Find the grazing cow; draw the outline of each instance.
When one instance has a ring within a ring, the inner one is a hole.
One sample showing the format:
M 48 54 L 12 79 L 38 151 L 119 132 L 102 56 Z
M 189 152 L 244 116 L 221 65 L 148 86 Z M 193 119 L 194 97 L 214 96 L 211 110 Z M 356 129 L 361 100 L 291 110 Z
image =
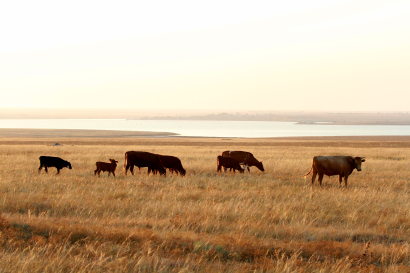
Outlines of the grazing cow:
M 218 156 L 217 159 L 217 172 L 219 172 L 221 171 L 221 167 L 224 167 L 225 173 L 227 168 L 233 169 L 234 174 L 236 169 L 237 170 L 241 173 L 244 173 L 244 169 L 242 169 L 239 163 L 236 159 L 232 157 L 228 157 Z
M 162 164 L 164 168 L 168 168 L 172 174 L 175 170 L 175 172 L 180 174 L 183 176 L 186 174 L 186 170 L 183 167 L 180 159 L 174 156 L 164 155 L 158 155 Z
M 59 174 L 61 169 L 65 167 L 72 169 L 71 163 L 62 159 L 58 157 L 44 156 L 40 156 L 39 158 L 40 162 L 40 166 L 38 170 L 39 174 L 43 166 L 47 174 L 48 172 L 48 167 L 56 167 L 57 169 L 57 174 Z
M 126 175 L 129 168 L 133 176 L 134 174 L 133 169 L 135 165 L 139 168 L 144 167 L 148 167 L 148 174 L 151 172 L 155 173 L 158 172 L 162 175 L 166 176 L 166 171 L 162 164 L 158 155 L 152 153 L 139 151 L 129 151 L 125 153 L 125 160 L 124 165 L 125 173 Z
M 235 158 L 239 163 L 243 165 L 243 167 L 244 171 L 247 167 L 249 173 L 250 172 L 250 168 L 248 167 L 255 166 L 259 169 L 259 170 L 264 171 L 264 167 L 263 166 L 262 161 L 260 162 L 254 157 L 252 153 L 243 151 L 224 151 L 221 156 Z
M 109 159 L 110 163 L 102 162 L 96 162 L 96 169 L 94 172 L 95 176 L 98 172 L 99 177 L 101 171 L 103 172 L 108 171 L 108 177 L 112 173 L 115 178 L 115 172 L 117 165 L 118 161 L 117 161 L 113 159 Z
M 305 177 L 312 172 L 312 176 L 311 185 L 313 186 L 317 174 L 319 175 L 318 179 L 320 187 L 322 187 L 322 180 L 324 175 L 331 176 L 335 175 L 339 175 L 339 185 L 341 185 L 343 176 L 344 177 L 345 187 L 347 187 L 348 176 L 352 173 L 354 169 L 361 171 L 361 163 L 365 161 L 364 157 L 340 156 L 315 156 L 313 158 L 311 170 L 303 176 Z

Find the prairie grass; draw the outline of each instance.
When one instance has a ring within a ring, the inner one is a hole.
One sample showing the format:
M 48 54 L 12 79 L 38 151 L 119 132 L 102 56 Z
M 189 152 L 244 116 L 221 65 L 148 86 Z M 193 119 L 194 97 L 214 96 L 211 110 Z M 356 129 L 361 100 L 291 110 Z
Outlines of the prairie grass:
M 187 272 L 408 272 L 410 268 L 410 167 L 410 138 L 392 139 L 311 139 L 273 140 L 154 138 L 114 139 L 80 139 L 70 138 L 65 140 L 43 139 L 3 139 L 0 148 L 0 272 Z M 354 171 L 349 178 L 348 188 L 340 187 L 337 177 L 325 178 L 323 188 L 319 188 L 317 182 L 311 187 L 309 178 L 300 177 L 309 171 L 314 155 L 349 155 L 366 157 L 362 172 Z M 134 176 L 121 173 L 125 151 L 138 150 L 178 156 L 187 172 L 185 177 L 169 174 L 165 177 L 148 174 L 145 167 Z M 254 167 L 246 174 L 216 173 L 216 157 L 225 150 L 244 150 L 252 152 L 264 165 L 266 171 L 262 173 Z M 49 168 L 49 173 L 38 172 L 40 154 L 58 156 L 71 162 L 73 170 L 62 169 L 60 175 L 56 175 L 56 168 Z M 96 161 L 108 161 L 109 157 L 119 161 L 115 177 L 102 173 L 100 178 L 94 175 Z M 57 141 L 64 146 L 48 146 Z

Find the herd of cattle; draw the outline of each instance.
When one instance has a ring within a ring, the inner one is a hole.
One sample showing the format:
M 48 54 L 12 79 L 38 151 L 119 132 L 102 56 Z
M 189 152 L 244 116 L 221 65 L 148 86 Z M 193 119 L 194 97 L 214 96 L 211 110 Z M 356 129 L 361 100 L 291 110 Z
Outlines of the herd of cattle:
M 152 173 L 166 176 L 166 169 L 182 176 L 186 175 L 186 171 L 182 166 L 181 160 L 174 156 L 162 155 L 139 151 L 129 151 L 125 153 L 125 160 L 124 164 L 125 176 L 129 170 L 134 176 L 134 166 L 139 168 L 148 167 L 148 174 Z M 312 173 L 312 178 L 311 180 L 312 186 L 318 174 L 318 181 L 321 187 L 324 174 L 330 176 L 339 175 L 339 185 L 344 177 L 345 187 L 347 187 L 348 176 L 352 173 L 354 169 L 361 171 L 361 163 L 365 161 L 364 157 L 340 156 L 315 156 L 313 159 L 311 169 L 304 177 Z M 243 151 L 224 151 L 221 156 L 217 156 L 217 172 L 221 172 L 223 167 L 225 173 L 228 169 L 233 171 L 238 170 L 241 174 L 247 169 L 250 173 L 250 167 L 255 166 L 261 171 L 264 171 L 263 163 L 254 157 L 252 153 Z M 61 169 L 66 167 L 72 169 L 71 163 L 58 157 L 44 156 L 40 156 L 40 162 L 39 173 L 43 167 L 47 173 L 47 167 L 55 167 L 57 170 L 58 175 Z M 110 163 L 104 162 L 96 162 L 96 169 L 93 173 L 100 176 L 100 172 L 108 172 L 108 177 L 112 173 L 114 177 L 118 161 L 109 158 Z

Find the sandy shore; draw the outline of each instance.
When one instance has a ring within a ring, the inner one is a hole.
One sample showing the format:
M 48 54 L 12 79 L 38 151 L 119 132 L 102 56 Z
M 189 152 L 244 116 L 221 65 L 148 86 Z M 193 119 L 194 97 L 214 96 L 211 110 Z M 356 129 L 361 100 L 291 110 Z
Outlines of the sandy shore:
M 176 136 L 179 135 L 174 133 L 168 132 L 158 132 L 136 131 L 125 131 L 103 130 L 84 130 L 62 129 L 0 129 L 0 138 L 118 138 L 151 137 L 165 137 Z

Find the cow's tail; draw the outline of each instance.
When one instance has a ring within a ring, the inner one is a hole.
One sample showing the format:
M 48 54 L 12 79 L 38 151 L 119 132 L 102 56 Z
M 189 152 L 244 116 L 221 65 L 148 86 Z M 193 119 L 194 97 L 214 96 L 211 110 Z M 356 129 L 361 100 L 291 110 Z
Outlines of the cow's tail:
M 122 168 L 121 172 L 125 170 L 127 165 L 128 159 L 128 155 L 129 154 L 125 153 L 125 157 L 123 169 Z
M 300 176 L 306 178 L 306 176 L 308 176 L 312 171 L 314 166 L 314 162 L 312 162 L 312 164 L 311 168 L 308 173 L 304 174 L 306 175 Z
M 305 177 L 309 175 L 311 172 L 313 168 L 313 165 L 312 167 L 309 171 L 309 172 L 304 175 L 300 176 L 302 177 Z

